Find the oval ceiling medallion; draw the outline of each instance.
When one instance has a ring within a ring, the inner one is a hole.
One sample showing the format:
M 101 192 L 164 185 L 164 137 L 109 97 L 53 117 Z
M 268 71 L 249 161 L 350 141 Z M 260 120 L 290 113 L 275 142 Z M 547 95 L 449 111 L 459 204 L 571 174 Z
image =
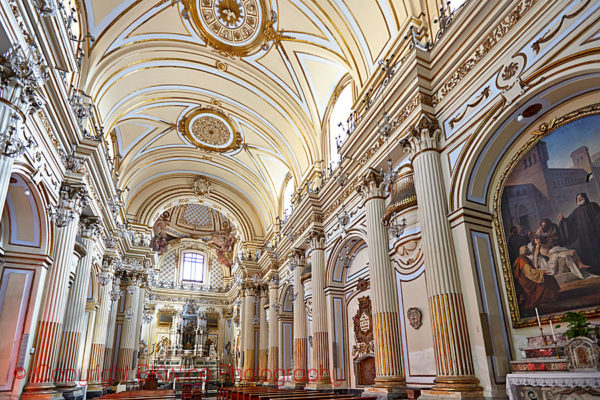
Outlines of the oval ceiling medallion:
M 201 149 L 223 153 L 236 150 L 240 148 L 242 143 L 242 139 L 240 133 L 234 129 L 232 121 L 223 113 L 216 110 L 205 108 L 197 108 L 185 115 L 180 121 L 178 125 L 178 129 L 188 140 Z
M 218 51 L 235 56 L 242 56 L 247 55 L 261 46 L 266 23 L 266 8 L 262 0 L 188 0 L 189 14 L 199 32 L 212 48 Z

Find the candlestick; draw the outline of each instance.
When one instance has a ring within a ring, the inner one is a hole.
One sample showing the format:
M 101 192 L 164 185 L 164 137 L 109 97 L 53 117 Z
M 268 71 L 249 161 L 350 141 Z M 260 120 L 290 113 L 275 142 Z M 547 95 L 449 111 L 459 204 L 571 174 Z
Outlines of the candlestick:
M 550 318 L 550 326 L 553 339 L 553 340 L 556 344 L 556 341 L 555 332 L 554 332 L 552 320 Z
M 542 327 L 538 311 L 537 307 L 536 306 L 535 311 L 537 320 L 539 328 L 542 329 Z

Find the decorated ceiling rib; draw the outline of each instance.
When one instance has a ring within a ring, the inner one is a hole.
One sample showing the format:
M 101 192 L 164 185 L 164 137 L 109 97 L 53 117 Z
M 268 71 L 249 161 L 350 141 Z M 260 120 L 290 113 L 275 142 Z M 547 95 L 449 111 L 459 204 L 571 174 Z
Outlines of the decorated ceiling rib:
M 141 219 L 149 199 L 167 201 L 176 199 L 170 188 L 187 185 L 198 172 L 212 180 L 223 196 L 240 203 L 230 205 L 229 212 L 248 226 L 258 225 L 246 239 L 260 238 L 279 214 L 280 196 L 286 175 L 291 172 L 296 183 L 300 183 L 323 158 L 321 131 L 325 112 L 339 81 L 349 74 L 359 89 L 377 66 L 377 60 L 386 55 L 398 31 L 410 14 L 410 1 L 375 0 L 377 7 L 364 7 L 363 0 L 272 0 L 84 0 L 88 30 L 96 39 L 91 50 L 86 92 L 94 99 L 112 144 L 120 178 L 119 186 L 128 188 L 126 203 L 129 215 Z M 179 192 L 176 197 L 183 201 L 186 194 Z

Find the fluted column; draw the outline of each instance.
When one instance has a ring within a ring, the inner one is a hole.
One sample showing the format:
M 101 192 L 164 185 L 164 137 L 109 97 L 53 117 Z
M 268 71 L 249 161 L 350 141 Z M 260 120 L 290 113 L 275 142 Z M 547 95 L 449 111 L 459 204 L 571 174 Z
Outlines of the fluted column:
M 236 378 L 242 381 L 243 377 L 244 358 L 245 334 L 245 324 L 246 316 L 245 312 L 246 306 L 245 301 L 246 291 L 243 287 L 240 292 L 239 304 L 240 310 L 240 320 L 239 348 L 239 352 L 240 352 L 237 366 L 238 370 L 242 371 L 240 375 Z
M 136 321 L 135 336 L 134 358 L 133 363 L 134 377 L 137 377 L 137 373 L 140 357 L 140 345 L 142 333 L 145 298 L 146 290 L 145 286 L 141 286 L 139 291 L 135 317 Z
M 402 355 L 402 345 L 399 320 L 398 301 L 395 272 L 391 264 L 388 251 L 389 247 L 388 230 L 382 222 L 385 209 L 385 184 L 383 174 L 373 169 L 369 169 L 359 189 L 365 201 L 367 236 L 372 304 L 373 333 L 376 371 L 375 383 L 377 389 L 382 390 L 391 394 L 398 391 L 402 391 L 405 384 Z
M 125 318 L 123 324 L 123 329 L 121 337 L 120 348 L 118 349 L 117 366 L 117 373 L 121 382 L 126 382 L 133 378 L 132 370 L 136 336 L 138 298 L 140 290 L 140 285 L 138 281 L 138 277 L 134 275 L 129 275 L 129 282 L 127 288 L 125 302 Z
M 46 66 L 40 62 L 36 47 L 33 46 L 26 52 L 18 46 L 12 48 L 4 55 L 0 57 L 0 96 L 1 100 L 0 107 L 0 209 L 4 208 L 7 193 L 14 159 L 22 155 L 32 143 L 23 137 L 21 130 L 28 115 L 38 110 L 43 105 L 43 101 L 39 95 L 39 86 L 45 78 L 45 72 Z
M 312 266 L 312 301 L 313 317 L 312 322 L 313 352 L 313 362 L 312 369 L 316 370 L 316 376 L 314 380 L 309 383 L 308 388 L 313 389 L 327 388 L 331 386 L 331 381 L 329 367 L 329 354 L 328 325 L 327 321 L 325 287 L 326 278 L 325 265 L 325 239 L 323 233 L 318 231 L 313 231 L 310 235 L 311 254 Z
M 83 350 L 81 343 L 87 327 L 85 324 L 85 311 L 87 300 L 92 262 L 92 255 L 94 240 L 94 234 L 99 230 L 99 226 L 93 221 L 89 220 L 84 220 L 82 224 L 82 238 L 85 254 L 78 262 L 75 274 L 75 279 L 72 287 L 69 292 L 66 314 L 65 315 L 61 346 L 58 359 L 57 368 L 63 372 L 63 384 L 70 386 L 75 386 L 75 380 L 80 380 L 76 371 L 82 371 L 82 366 L 77 364 L 80 354 Z
M 69 277 L 80 213 L 87 203 L 86 193 L 83 187 L 67 184 L 63 184 L 60 190 L 59 206 L 52 210 L 51 216 L 56 225 L 55 234 L 54 261 L 48 273 L 45 299 L 41 306 L 35 357 L 30 375 L 30 382 L 25 389 L 29 392 L 48 389 L 52 390 L 54 386 L 51 371 L 55 370 L 61 338 L 68 294 Z
M 294 292 L 293 313 L 294 365 L 293 377 L 296 387 L 301 387 L 305 385 L 308 378 L 307 356 L 308 340 L 306 321 L 307 321 L 306 311 L 304 303 L 304 286 L 301 280 L 301 277 L 304 270 L 304 257 L 301 251 L 296 251 L 291 262 L 291 266 L 293 275 L 293 288 Z
M 279 344 L 278 340 L 279 334 L 279 327 L 277 317 L 280 306 L 278 302 L 278 293 L 279 281 L 278 277 L 273 277 L 269 283 L 269 334 L 268 371 L 268 385 L 276 385 L 278 378 L 277 374 L 278 364 Z
M 106 258 L 103 262 L 103 269 L 98 278 L 100 284 L 99 297 L 99 307 L 96 313 L 92 342 L 90 360 L 89 364 L 90 376 L 89 390 L 98 390 L 101 383 L 101 375 L 104 365 L 104 356 L 109 322 L 109 317 L 111 309 L 112 301 L 111 295 L 113 279 L 113 268 L 111 259 Z
M 253 287 L 249 287 L 246 289 L 245 304 L 245 315 L 243 328 L 244 332 L 244 359 L 243 380 L 247 382 L 254 381 L 254 367 L 255 359 L 254 348 L 255 340 L 253 320 L 255 315 L 255 309 L 256 307 L 254 302 L 256 289 Z
M 267 350 L 269 341 L 268 332 L 268 328 L 265 308 L 268 304 L 268 298 L 269 294 L 267 286 L 262 286 L 260 292 L 259 315 L 259 355 L 258 353 L 259 361 L 259 379 L 264 381 L 267 377 Z
M 478 392 L 475 396 L 480 395 L 479 381 L 475 376 L 465 309 L 459 276 L 459 270 L 447 215 L 447 201 L 439 152 L 439 144 L 441 132 L 436 122 L 424 115 L 418 125 L 412 128 L 408 138 L 402 141 L 403 146 L 411 153 L 414 175 L 414 183 L 418 204 L 418 213 L 422 234 L 422 245 L 427 277 L 427 290 L 432 323 L 437 374 L 433 391 L 428 395 L 435 396 L 435 391 L 450 392 Z
M 115 366 L 113 361 L 114 357 L 114 344 L 116 321 L 118 310 L 118 306 L 122 293 L 121 286 L 121 280 L 120 276 L 114 275 L 112 287 L 109 295 L 111 300 L 110 311 L 108 318 L 105 349 L 102 373 L 102 378 L 104 382 L 113 382 L 116 378 Z

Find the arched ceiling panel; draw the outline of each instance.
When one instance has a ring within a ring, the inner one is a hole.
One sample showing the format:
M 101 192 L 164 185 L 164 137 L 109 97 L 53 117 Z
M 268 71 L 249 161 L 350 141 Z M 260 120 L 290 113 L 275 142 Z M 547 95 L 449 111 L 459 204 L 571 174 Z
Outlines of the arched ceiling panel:
M 90 54 L 84 90 L 92 97 L 118 156 L 119 186 L 128 188 L 127 213 L 139 219 L 145 212 L 144 200 L 165 201 L 168 196 L 159 193 L 175 181 L 191 181 L 196 174 L 208 176 L 223 188 L 221 195 L 231 194 L 231 209 L 250 215 L 237 218 L 262 226 L 251 235 L 262 235 L 272 224 L 278 212 L 280 189 L 287 174 L 291 172 L 298 185 L 322 157 L 322 125 L 325 111 L 341 78 L 348 74 L 360 88 L 377 66 L 377 62 L 389 49 L 415 7 L 407 0 L 374 0 L 375 6 L 365 7 L 365 0 L 243 0 L 83 0 L 88 29 L 95 38 Z

